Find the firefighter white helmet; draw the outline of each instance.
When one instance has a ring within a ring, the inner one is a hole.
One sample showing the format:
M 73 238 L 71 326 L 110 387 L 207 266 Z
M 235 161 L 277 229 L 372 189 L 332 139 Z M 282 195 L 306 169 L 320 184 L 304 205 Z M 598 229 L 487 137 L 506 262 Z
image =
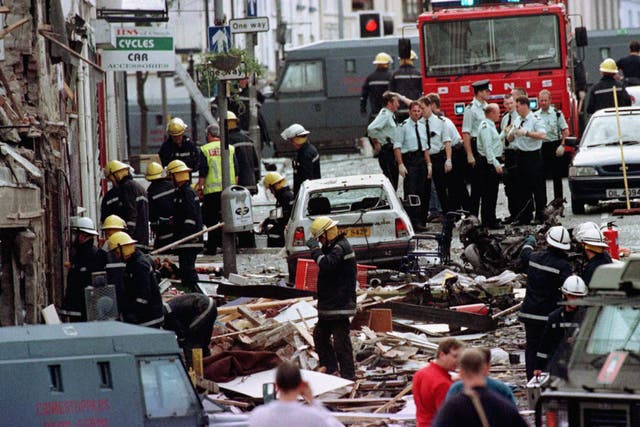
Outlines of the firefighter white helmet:
M 594 222 L 589 221 L 580 224 L 573 229 L 572 235 L 574 240 L 579 243 L 583 242 L 583 238 L 587 230 L 595 230 L 600 231 L 599 226 Z
M 93 222 L 91 218 L 85 217 L 77 217 L 75 221 L 76 222 L 72 222 L 71 228 L 75 229 L 86 234 L 94 235 L 98 235 L 98 233 L 95 229 Z
M 295 123 L 286 128 L 281 134 L 281 137 L 285 140 L 291 139 L 297 136 L 305 136 L 311 133 L 307 130 L 301 125 L 296 123 Z
M 608 248 L 608 245 L 606 239 L 603 234 L 598 228 L 588 227 L 584 231 L 581 235 L 581 242 L 585 245 L 597 247 L 602 248 Z
M 562 226 L 553 226 L 548 230 L 546 237 L 546 242 L 551 246 L 566 251 L 570 249 L 570 236 L 568 231 Z
M 570 275 L 564 282 L 561 288 L 562 293 L 565 294 L 577 296 L 586 296 L 588 293 L 588 289 L 583 279 L 576 275 Z

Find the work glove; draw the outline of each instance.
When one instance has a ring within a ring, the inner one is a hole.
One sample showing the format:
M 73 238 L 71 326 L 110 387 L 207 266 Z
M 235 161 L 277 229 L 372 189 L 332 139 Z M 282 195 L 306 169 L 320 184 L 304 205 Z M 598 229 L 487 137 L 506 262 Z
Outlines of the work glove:
M 515 130 L 515 134 L 519 136 L 525 136 L 527 134 L 527 130 L 522 128 L 519 128 Z
M 476 161 L 473 155 L 471 154 L 469 155 L 467 155 L 467 161 L 470 166 L 475 166 L 476 162 Z
M 367 114 L 367 112 L 366 107 L 360 107 L 360 113 L 362 116 L 366 116 Z
M 427 165 L 427 179 L 431 179 L 432 177 L 432 165 L 433 164 L 429 163 Z
M 562 144 L 560 144 L 557 148 L 555 152 L 556 157 L 561 157 L 564 155 L 565 151 L 565 146 Z
M 445 173 L 447 173 L 451 172 L 453 168 L 452 161 L 451 159 L 447 159 L 444 164 L 444 169 Z
M 530 246 L 535 246 L 536 240 L 534 236 L 532 235 L 528 235 L 524 240 L 524 244 Z
M 310 248 L 312 250 L 316 249 L 320 247 L 319 241 L 314 237 L 310 237 L 306 242 L 306 246 Z
M 408 175 L 408 171 L 404 164 L 401 164 L 398 166 L 399 174 L 404 178 Z

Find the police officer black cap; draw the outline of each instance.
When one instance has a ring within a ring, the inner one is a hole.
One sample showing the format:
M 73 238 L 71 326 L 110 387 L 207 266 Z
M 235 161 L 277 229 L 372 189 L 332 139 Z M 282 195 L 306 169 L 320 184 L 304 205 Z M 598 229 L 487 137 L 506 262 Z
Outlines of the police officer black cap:
M 471 84 L 474 89 L 474 92 L 477 93 L 483 90 L 489 90 L 489 84 L 490 84 L 489 80 L 486 79 L 484 80 L 477 81 Z

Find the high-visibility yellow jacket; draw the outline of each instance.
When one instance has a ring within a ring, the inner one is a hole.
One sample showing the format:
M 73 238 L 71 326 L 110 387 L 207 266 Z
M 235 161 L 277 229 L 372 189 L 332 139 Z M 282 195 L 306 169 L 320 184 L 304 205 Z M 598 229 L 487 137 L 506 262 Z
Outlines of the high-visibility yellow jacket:
M 200 169 L 200 177 L 205 176 L 205 182 L 203 192 L 204 195 L 222 191 L 221 149 L 220 148 L 220 140 L 214 140 L 200 147 L 200 149 L 205 157 L 206 163 Z M 229 148 L 229 160 L 230 182 L 235 183 L 236 178 L 234 157 L 235 159 L 235 148 L 230 145 Z

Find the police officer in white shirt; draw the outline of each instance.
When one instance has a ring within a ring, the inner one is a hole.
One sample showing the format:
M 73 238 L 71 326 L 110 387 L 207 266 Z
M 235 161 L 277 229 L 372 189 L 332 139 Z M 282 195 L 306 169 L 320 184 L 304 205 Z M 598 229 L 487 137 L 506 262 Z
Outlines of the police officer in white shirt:
M 540 108 L 536 113 L 545 123 L 547 134 L 542 147 L 543 162 L 545 173 L 545 179 L 549 176 L 553 178 L 554 199 L 563 197 L 562 179 L 566 165 L 563 160 L 565 152 L 565 140 L 569 133 L 569 127 L 561 110 L 556 109 L 551 103 L 551 93 L 545 89 L 540 92 L 538 96 Z
M 525 96 L 519 96 L 516 100 L 516 109 L 518 113 L 518 117 L 506 138 L 515 150 L 518 167 L 516 175 L 517 198 L 516 205 L 517 216 L 516 223 L 520 225 L 530 224 L 533 216 L 533 208 L 535 203 L 535 221 L 540 223 L 544 222 L 544 210 L 546 203 L 546 188 L 543 174 L 541 150 L 542 142 L 546 136 L 546 128 L 543 120 L 530 110 L 529 99 Z
M 425 96 L 431 101 L 431 109 L 433 113 L 444 120 L 447 129 L 451 137 L 451 145 L 452 151 L 451 162 L 445 162 L 445 171 L 449 182 L 448 207 L 449 211 L 453 211 L 461 209 L 466 206 L 469 196 L 465 181 L 465 172 L 468 168 L 467 159 L 462 138 L 457 128 L 453 122 L 442 113 L 440 97 L 437 93 L 430 93 Z
M 503 174 L 502 159 L 503 147 L 495 124 L 499 119 L 500 109 L 497 104 L 493 103 L 486 106 L 485 111 L 486 118 L 480 123 L 478 137 L 478 150 L 479 156 L 478 163 L 476 167 L 480 167 L 480 173 L 482 190 L 481 203 L 481 215 L 482 225 L 491 229 L 498 229 L 503 227 L 496 217 L 496 207 L 500 176 Z
M 450 210 L 449 203 L 449 176 L 446 174 L 452 170 L 452 155 L 451 142 L 452 138 L 445 121 L 442 117 L 433 114 L 430 99 L 426 96 L 419 99 L 422 109 L 422 116 L 426 126 L 427 130 L 430 134 L 430 146 L 429 153 L 431 160 L 433 172 L 432 177 L 443 214 Z
M 462 136 L 467 157 L 468 165 L 473 168 L 467 168 L 466 180 L 471 186 L 471 193 L 467 207 L 471 214 L 478 216 L 479 210 L 480 191 L 477 186 L 478 182 L 478 170 L 475 169 L 477 152 L 477 137 L 479 124 L 485 118 L 484 109 L 487 104 L 487 100 L 491 92 L 489 79 L 473 82 L 474 97 L 473 101 L 465 108 L 462 126 Z
M 505 111 L 501 121 L 500 131 L 500 138 L 504 145 L 504 173 L 502 177 L 508 206 L 509 216 L 502 221 L 506 224 L 514 221 L 517 214 L 516 208 L 517 192 L 518 190 L 515 183 L 515 178 L 517 174 L 516 152 L 514 147 L 509 143 L 506 138 L 514 123 L 518 115 L 516 108 L 515 97 L 510 93 L 504 95 L 503 104 Z
M 399 126 L 397 136 L 394 145 L 394 153 L 400 175 L 404 178 L 403 185 L 405 199 L 415 206 L 408 207 L 408 213 L 414 227 L 419 230 L 423 228 L 427 213 L 429 203 L 432 167 L 429 152 L 431 134 L 427 132 L 426 123 L 422 118 L 422 107 L 418 101 L 412 101 L 409 106 L 410 117 Z

